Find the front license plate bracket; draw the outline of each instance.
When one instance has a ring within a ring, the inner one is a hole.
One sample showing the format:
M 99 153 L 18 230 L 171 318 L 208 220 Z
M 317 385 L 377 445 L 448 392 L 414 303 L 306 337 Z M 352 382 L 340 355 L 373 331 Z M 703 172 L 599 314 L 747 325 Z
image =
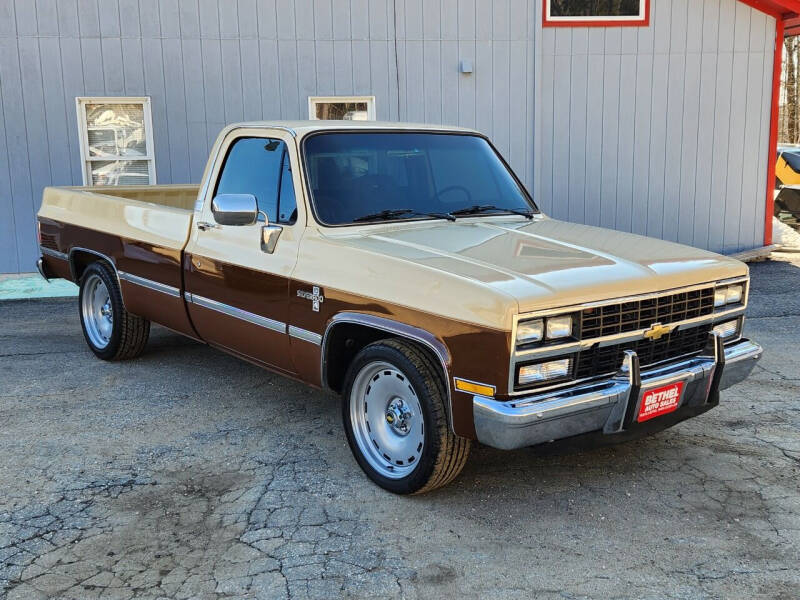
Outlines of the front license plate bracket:
M 641 423 L 675 411 L 680 406 L 686 382 L 684 381 L 676 382 L 642 391 L 641 397 L 636 417 L 636 421 Z

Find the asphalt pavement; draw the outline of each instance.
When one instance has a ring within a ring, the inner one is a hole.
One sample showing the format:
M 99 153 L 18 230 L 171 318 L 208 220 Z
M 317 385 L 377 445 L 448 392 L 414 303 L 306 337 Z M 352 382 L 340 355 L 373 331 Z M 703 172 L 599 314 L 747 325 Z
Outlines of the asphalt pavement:
M 338 398 L 270 373 L 155 326 L 148 349 L 140 359 L 115 364 L 98 361 L 83 343 L 75 299 L 0 302 L 0 598 L 453 598 L 800 598 L 800 313 L 800 256 L 787 255 L 751 266 L 753 286 L 746 333 L 764 345 L 766 354 L 750 380 L 727 391 L 717 409 L 650 438 L 599 449 L 554 444 L 510 453 L 477 446 L 461 476 L 447 488 L 419 497 L 394 497 L 368 482 L 353 459 L 343 435 Z

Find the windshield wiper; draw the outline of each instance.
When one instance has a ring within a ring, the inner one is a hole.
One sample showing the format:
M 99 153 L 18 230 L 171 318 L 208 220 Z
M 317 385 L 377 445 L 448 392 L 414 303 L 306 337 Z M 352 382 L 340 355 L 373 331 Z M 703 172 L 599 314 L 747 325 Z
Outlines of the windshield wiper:
M 535 213 L 532 211 L 528 211 L 519 209 L 498 207 L 494 205 L 475 205 L 452 211 L 450 214 L 454 216 L 467 216 L 492 211 L 497 211 L 509 213 L 526 217 L 530 220 L 533 219 Z
M 428 212 L 423 212 L 413 209 L 407 208 L 405 209 L 389 209 L 357 217 L 351 220 L 354 222 L 362 222 L 397 219 L 402 217 L 411 216 L 425 216 L 442 219 L 455 222 L 456 218 L 453 214 L 448 213 Z

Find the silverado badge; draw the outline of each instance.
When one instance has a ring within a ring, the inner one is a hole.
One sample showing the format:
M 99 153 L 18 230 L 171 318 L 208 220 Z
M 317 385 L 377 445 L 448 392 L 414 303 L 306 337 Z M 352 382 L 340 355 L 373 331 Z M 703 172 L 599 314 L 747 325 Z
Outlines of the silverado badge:
M 659 323 L 655 323 L 644 333 L 644 337 L 652 341 L 656 341 L 660 339 L 664 336 L 668 334 L 672 331 L 673 327 Z
M 311 292 L 303 290 L 298 290 L 297 295 L 298 297 L 312 301 L 312 310 L 315 312 L 319 312 L 321 303 L 324 302 L 324 297 L 319 287 L 314 285 Z

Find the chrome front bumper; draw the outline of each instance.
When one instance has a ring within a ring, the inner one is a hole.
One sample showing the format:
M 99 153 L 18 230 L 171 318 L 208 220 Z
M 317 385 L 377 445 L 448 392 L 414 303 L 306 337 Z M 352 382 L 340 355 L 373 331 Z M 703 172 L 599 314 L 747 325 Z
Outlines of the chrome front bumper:
M 515 449 L 596 431 L 612 434 L 624 431 L 635 421 L 643 395 L 649 390 L 678 382 L 684 382 L 683 393 L 678 410 L 693 407 L 701 411 L 713 407 L 718 401 L 718 392 L 744 380 L 750 373 L 762 354 L 762 348 L 756 343 L 744 339 L 725 347 L 721 339 L 711 333 L 706 351 L 701 355 L 681 362 L 647 370 L 640 370 L 638 358 L 634 352 L 628 350 L 620 372 L 612 378 L 561 390 L 508 400 L 504 402 L 481 396 L 473 396 L 473 417 L 478 440 L 482 443 L 499 449 Z

